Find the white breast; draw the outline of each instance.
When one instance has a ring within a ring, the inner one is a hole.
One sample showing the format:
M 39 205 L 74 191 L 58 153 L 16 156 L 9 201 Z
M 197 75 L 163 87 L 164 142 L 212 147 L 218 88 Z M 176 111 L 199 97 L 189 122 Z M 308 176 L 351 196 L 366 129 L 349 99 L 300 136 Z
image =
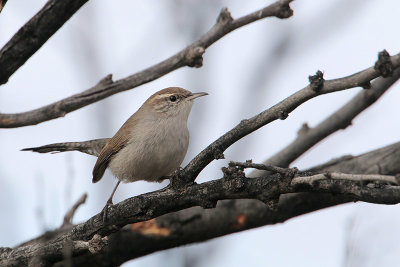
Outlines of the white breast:
M 131 138 L 128 144 L 120 151 L 116 154 L 110 162 L 109 168 L 118 179 L 124 182 L 131 182 L 139 180 L 156 181 L 161 177 L 171 175 L 181 164 L 187 152 L 189 141 L 189 133 L 187 127 L 187 117 L 184 119 L 177 117 L 155 120 L 145 120 L 141 121 L 141 129 L 134 129 L 131 133 Z

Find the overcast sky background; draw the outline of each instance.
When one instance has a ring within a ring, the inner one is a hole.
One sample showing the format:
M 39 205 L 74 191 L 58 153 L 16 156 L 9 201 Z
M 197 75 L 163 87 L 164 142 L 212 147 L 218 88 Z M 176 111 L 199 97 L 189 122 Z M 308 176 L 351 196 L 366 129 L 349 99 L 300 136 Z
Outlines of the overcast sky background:
M 194 92 L 207 91 L 209 96 L 196 100 L 190 119 L 191 143 L 184 165 L 210 143 L 244 119 L 255 115 L 307 85 L 309 76 L 321 69 L 326 79 L 337 78 L 357 72 L 373 65 L 379 51 L 386 49 L 391 55 L 399 52 L 400 37 L 398 32 L 400 2 L 391 0 L 328 0 L 322 1 L 298 0 L 291 4 L 295 15 L 287 20 L 268 18 L 239 29 L 220 40 L 206 51 L 202 69 L 183 68 L 138 88 L 118 94 L 57 119 L 34 126 L 0 130 L 2 152 L 0 170 L 0 246 L 13 246 L 61 225 L 65 212 L 84 192 L 88 193 L 87 203 L 78 210 L 73 222 L 81 222 L 101 211 L 116 181 L 109 172 L 98 184 L 91 184 L 91 171 L 95 161 L 94 157 L 75 152 L 52 155 L 20 152 L 21 148 L 65 141 L 77 141 L 112 136 L 129 116 L 154 92 L 169 86 L 181 86 Z M 47 42 L 0 90 L 0 112 L 9 113 L 28 111 L 80 92 L 92 86 L 111 72 L 115 80 L 125 77 L 159 62 L 196 40 L 212 26 L 221 8 L 227 6 L 235 19 L 274 1 L 197 1 L 193 0 L 143 1 L 121 0 L 112 5 L 109 0 L 90 1 Z M 200 244 L 157 253 L 129 262 L 125 266 L 193 266 L 286 266 L 395 266 L 400 251 L 399 206 L 382 206 L 358 203 L 338 206 L 295 218 L 284 223 L 243 232 Z M 261 162 L 281 149 L 295 138 L 297 130 L 307 121 L 312 128 L 362 89 L 357 88 L 322 96 L 307 102 L 290 114 L 287 120 L 274 122 L 238 142 L 225 152 L 226 160 L 213 161 L 199 176 L 198 183 L 222 177 L 220 169 L 230 160 Z M 306 168 L 345 154 L 360 154 L 399 141 L 399 87 L 397 83 L 372 107 L 355 119 L 352 126 L 327 138 L 294 163 L 298 168 Z M 45 1 L 15 0 L 8 2 L 0 15 L 0 46 L 4 45 L 17 30 L 43 6 Z M 168 184 L 135 183 L 120 186 L 114 198 L 115 203 L 132 196 L 159 189 Z

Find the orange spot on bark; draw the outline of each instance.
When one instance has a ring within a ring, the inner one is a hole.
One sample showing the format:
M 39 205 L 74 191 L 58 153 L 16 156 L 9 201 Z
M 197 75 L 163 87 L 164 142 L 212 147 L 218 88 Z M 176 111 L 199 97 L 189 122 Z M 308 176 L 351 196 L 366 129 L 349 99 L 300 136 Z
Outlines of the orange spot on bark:
M 235 217 L 235 222 L 231 225 L 231 229 L 239 229 L 245 226 L 246 224 L 247 219 L 247 215 L 243 214 L 241 214 Z
M 147 221 L 135 223 L 130 226 L 132 231 L 136 231 L 139 232 L 144 235 L 166 236 L 169 236 L 171 232 L 168 228 L 160 227 L 158 225 L 155 219 L 152 219 Z

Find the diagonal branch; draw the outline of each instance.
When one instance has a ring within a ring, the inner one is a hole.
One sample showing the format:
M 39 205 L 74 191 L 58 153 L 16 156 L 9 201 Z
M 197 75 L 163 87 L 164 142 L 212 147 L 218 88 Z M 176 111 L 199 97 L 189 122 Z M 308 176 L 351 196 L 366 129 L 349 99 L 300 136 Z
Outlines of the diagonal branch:
M 1 12 L 2 11 L 4 7 L 7 2 L 7 0 L 0 0 L 0 14 Z
M 117 81 L 113 81 L 110 74 L 93 87 L 83 92 L 64 99 L 40 108 L 26 112 L 13 114 L 0 114 L 0 128 L 11 128 L 37 124 L 46 121 L 64 116 L 68 113 L 103 99 L 107 97 L 139 86 L 154 80 L 168 73 L 185 66 L 198 67 L 202 67 L 202 56 L 207 48 L 227 34 L 241 27 L 258 20 L 268 17 L 289 18 L 293 13 L 288 4 L 294 0 L 280 0 L 262 9 L 240 18 L 234 20 L 226 8 L 222 9 L 215 25 L 198 40 L 184 49 L 167 59 L 157 64 L 137 73 Z M 0 54 L 0 66 L 5 66 L 1 61 L 1 51 Z M 2 77 L 0 72 L 0 78 Z
M 155 218 L 161 215 L 179 210 L 182 215 L 187 207 L 202 206 L 208 208 L 215 206 L 217 200 L 228 199 L 258 199 L 265 203 L 277 198 L 281 194 L 297 192 L 313 192 L 312 196 L 322 196 L 326 199 L 331 199 L 331 205 L 350 201 L 365 201 L 374 203 L 393 204 L 400 202 L 400 187 L 382 183 L 378 184 L 347 180 L 353 178 L 347 174 L 334 174 L 341 176 L 340 180 L 332 179 L 325 173 L 325 179 L 312 183 L 313 175 L 307 180 L 292 185 L 292 175 L 286 176 L 277 174 L 254 178 L 247 178 L 240 168 L 230 166 L 224 172 L 223 178 L 197 185 L 193 185 L 178 191 L 167 189 L 157 191 L 133 197 L 113 206 L 109 211 L 110 216 L 106 226 L 102 222 L 102 217 L 98 214 L 86 222 L 75 226 L 67 232 L 40 244 L 28 244 L 12 249 L 3 249 L 0 255 L 0 265 L 11 264 L 17 264 L 24 265 L 30 258 L 37 257 L 50 264 L 62 260 L 62 252 L 60 248 L 67 242 L 71 243 L 71 257 L 78 257 L 83 254 L 88 259 L 97 256 L 90 251 L 90 243 L 96 240 L 101 241 L 103 247 L 96 251 L 100 255 L 105 255 L 109 253 L 107 244 L 112 244 L 112 240 L 100 238 L 107 236 L 129 223 L 139 222 Z M 190 228 L 182 225 L 183 229 L 173 227 L 171 218 L 172 214 L 164 215 L 170 218 L 168 226 L 163 218 L 157 219 L 157 224 L 152 223 L 141 227 L 132 227 L 131 230 L 148 238 L 157 238 L 165 248 L 194 242 L 267 224 L 275 223 L 299 215 L 326 204 L 327 202 L 313 202 L 306 205 L 304 203 L 296 209 L 291 208 L 283 209 L 280 204 L 274 210 L 269 210 L 260 202 L 253 202 L 251 208 L 245 203 L 251 203 L 244 201 L 247 210 L 240 209 L 232 202 L 234 206 L 222 204 L 215 209 L 203 212 L 208 216 L 192 217 L 186 217 L 186 223 Z M 383 162 L 388 161 L 395 163 L 389 172 L 396 172 L 399 168 L 399 156 L 391 150 L 398 149 L 399 143 L 390 148 L 386 148 L 358 157 L 358 159 L 376 158 Z M 162 249 L 154 244 L 144 246 L 142 242 L 131 242 L 140 246 L 129 258 L 141 256 Z M 226 224 L 225 228 L 215 226 L 210 235 L 204 232 L 205 227 L 209 227 L 216 215 L 221 221 L 217 225 Z M 357 176 L 365 180 L 377 179 L 381 180 L 383 176 Z M 190 231 L 198 233 L 192 236 L 182 236 L 182 231 L 186 234 Z M 353 163 L 351 169 L 355 170 L 364 168 Z M 206 224 L 198 228 L 194 226 L 201 221 Z M 218 217 L 229 212 L 231 216 L 224 218 Z M 372 163 L 367 161 L 360 161 L 359 165 Z M 232 217 L 234 211 L 242 212 Z M 290 204 L 297 207 L 299 203 L 293 202 Z M 203 236 L 199 236 L 199 230 L 203 231 Z M 166 244 L 166 240 L 176 240 Z M 398 180 L 390 180 L 396 184 Z
M 386 78 L 380 77 L 374 81 L 369 89 L 361 91 L 347 103 L 312 129 L 306 123 L 300 130 L 296 139 L 282 150 L 266 161 L 266 164 L 279 165 L 277 166 L 287 167 L 296 159 L 313 146 L 333 133 L 339 130 L 347 128 L 351 123 L 353 119 L 370 106 L 376 102 L 400 77 L 400 68 L 394 71 L 392 76 Z M 260 174 L 256 171 L 256 176 Z
M 21 67 L 55 32 L 79 10 L 88 0 L 65 0 L 61 1 L 55 0 L 49 0 L 42 9 L 21 28 L 0 51 L 0 84 L 6 83 L 11 75 Z M 1 10 L 1 3 L 0 5 L 0 12 Z
M 228 147 L 248 134 L 277 119 L 285 119 L 290 112 L 308 100 L 319 95 L 330 93 L 360 86 L 366 86 L 372 80 L 379 76 L 380 72 L 373 67 L 349 76 L 343 78 L 324 81 L 319 70 L 315 76 L 310 77 L 311 84 L 295 93 L 274 106 L 249 119 L 244 120 L 231 130 L 226 133 L 211 144 L 194 158 L 180 173 L 178 179 L 171 179 L 172 186 L 179 187 L 183 185 L 192 183 L 195 179 L 200 171 L 206 167 L 213 159 L 218 159 L 223 157 L 223 153 Z M 302 148 L 294 152 L 288 151 L 292 154 L 300 153 L 298 151 L 304 151 L 333 132 L 348 125 L 352 119 L 379 98 L 400 76 L 400 54 L 391 57 L 391 66 L 396 70 L 392 73 L 392 77 L 385 78 L 381 77 L 374 82 L 371 89 L 362 92 L 341 109 L 318 126 L 312 131 L 310 130 L 305 134 L 306 140 L 302 139 L 302 142 L 295 140 L 294 145 Z M 76 148 L 80 143 L 86 148 L 85 143 L 92 145 L 96 143 L 96 139 L 91 141 L 76 143 L 76 142 L 52 144 L 40 147 L 24 149 L 35 151 L 41 153 L 47 153 L 53 151 L 62 151 L 77 150 L 87 153 L 89 153 Z M 283 162 L 273 162 L 274 165 L 281 165 Z M 277 157 L 284 161 L 286 158 L 278 155 Z M 98 149 L 105 144 L 97 144 Z M 314 83 L 318 79 L 321 85 Z M 381 62 L 379 59 L 377 65 Z M 101 140 L 103 143 L 106 139 Z
M 63 221 L 63 225 L 62 223 L 61 228 L 64 228 L 70 226 L 72 223 L 72 219 L 76 212 L 78 208 L 86 202 L 87 194 L 88 193 L 84 193 L 76 202 L 68 211 L 65 215 Z
M 314 193 L 298 193 L 304 196 L 291 201 L 280 202 L 276 209 L 267 209 L 263 202 L 255 200 L 231 200 L 219 201 L 215 209 L 204 209 L 196 207 L 164 215 L 148 222 L 139 222 L 123 228 L 121 231 L 109 236 L 109 244 L 108 249 L 97 254 L 85 253 L 74 258 L 75 266 L 89 266 L 86 264 L 93 264 L 90 266 L 102 266 L 119 265 L 126 261 L 158 251 L 188 244 L 195 243 L 261 226 L 280 223 L 297 216 L 327 207 L 354 201 L 353 197 L 346 194 Z M 400 172 L 400 142 L 356 157 L 344 157 L 332 163 L 326 164 L 327 168 L 319 167 L 318 172 L 333 171 L 363 173 L 367 174 L 374 173 L 378 170 L 377 166 L 380 165 L 381 173 L 389 175 Z M 123 247 L 119 244 L 131 244 Z
M 376 65 L 380 65 L 381 61 L 381 53 L 388 53 L 386 51 L 379 53 L 379 59 L 374 67 L 369 68 L 352 75 L 342 78 L 325 81 L 322 76 L 322 72 L 318 71 L 315 76 L 310 76 L 310 85 L 293 94 L 274 106 L 249 119 L 243 120 L 236 126 L 212 143 L 194 158 L 184 169 L 180 175 L 185 178 L 187 183 L 193 182 L 197 176 L 212 160 L 222 158 L 225 150 L 230 146 L 240 139 L 267 124 L 278 119 L 285 119 L 289 113 L 308 100 L 322 94 L 325 94 L 352 88 L 361 86 L 364 87 L 372 80 L 380 76 L 382 71 L 377 70 Z M 400 65 L 400 53 L 388 59 L 390 63 L 390 68 L 397 69 Z

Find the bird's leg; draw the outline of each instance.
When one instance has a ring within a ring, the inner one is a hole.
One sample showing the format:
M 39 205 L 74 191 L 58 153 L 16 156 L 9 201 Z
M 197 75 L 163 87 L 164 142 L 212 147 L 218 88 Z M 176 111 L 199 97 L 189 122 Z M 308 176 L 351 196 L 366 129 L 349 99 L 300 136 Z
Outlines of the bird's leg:
M 103 218 L 103 222 L 104 224 L 107 218 L 107 211 L 109 206 L 113 205 L 113 204 L 112 200 L 117 188 L 118 188 L 119 185 L 121 181 L 119 180 L 113 190 L 111 195 L 107 201 L 105 206 L 101 212 L 100 215 L 101 213 Z

